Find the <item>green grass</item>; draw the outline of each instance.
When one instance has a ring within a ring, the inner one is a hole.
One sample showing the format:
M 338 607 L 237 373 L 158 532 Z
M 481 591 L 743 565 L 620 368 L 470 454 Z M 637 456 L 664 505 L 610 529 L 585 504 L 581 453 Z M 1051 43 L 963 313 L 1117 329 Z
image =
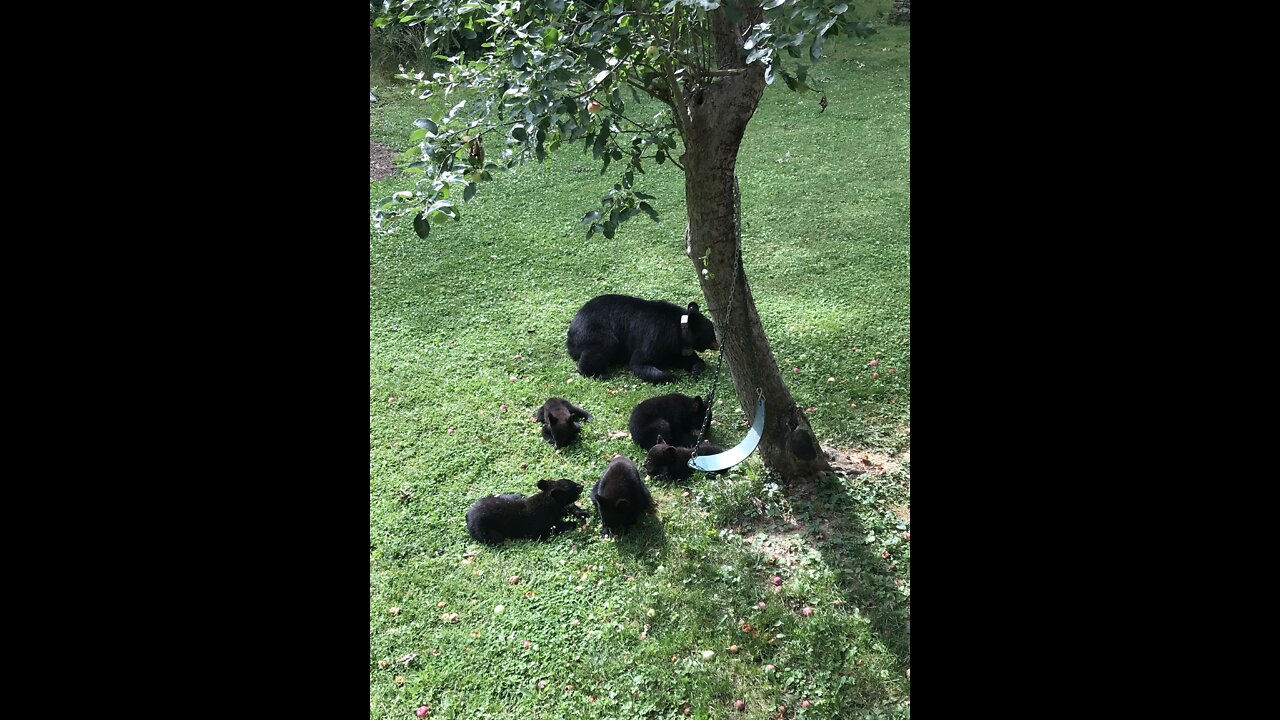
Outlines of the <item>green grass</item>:
M 703 301 L 683 246 L 683 177 L 671 166 L 651 170 L 639 189 L 658 196 L 659 224 L 640 217 L 623 226 L 614 240 L 584 241 L 574 226 L 614 180 L 575 147 L 540 164 L 501 173 L 462 208 L 463 222 L 434 226 L 429 240 L 419 240 L 406 222 L 370 236 L 370 718 L 407 718 L 422 703 L 444 718 L 629 718 L 778 716 L 818 718 L 909 717 L 909 544 L 901 539 L 909 506 L 909 460 L 893 472 L 855 477 L 835 476 L 803 488 L 778 488 L 754 458 L 723 479 L 694 478 L 687 488 L 654 483 L 659 515 L 620 543 L 600 542 L 598 524 L 542 542 L 479 547 L 466 534 L 463 518 L 472 501 L 490 492 L 534 492 L 537 479 L 566 477 L 590 487 L 615 451 L 640 460 L 639 448 L 623 432 L 634 404 L 661 392 L 706 393 L 710 377 L 656 388 L 621 372 L 604 381 L 579 377 L 564 347 L 571 315 L 590 297 L 614 291 L 680 302 Z M 909 28 L 886 28 L 865 42 L 838 37 L 813 71 L 832 104 L 819 115 L 816 94 L 791 95 L 781 81 L 769 89 L 747 132 L 739 164 L 744 220 L 744 259 L 762 320 L 794 397 L 807 408 L 822 444 L 895 454 L 910 447 Z M 594 413 L 578 444 L 559 452 L 542 442 L 531 416 L 544 399 L 559 394 Z M 402 88 L 383 92 L 371 111 L 371 138 L 404 148 L 413 119 L 430 112 Z M 729 445 L 742 437 L 739 409 L 721 403 L 712 437 Z M 398 175 L 370 186 L 370 203 L 410 184 L 408 176 Z M 394 661 L 418 652 L 406 667 Z

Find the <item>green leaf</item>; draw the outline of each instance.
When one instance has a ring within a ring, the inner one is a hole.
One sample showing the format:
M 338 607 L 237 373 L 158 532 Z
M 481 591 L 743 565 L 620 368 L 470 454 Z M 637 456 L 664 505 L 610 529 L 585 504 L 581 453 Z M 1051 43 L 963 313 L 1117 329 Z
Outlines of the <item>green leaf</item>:
M 599 52 L 593 49 L 587 49 L 585 53 L 587 61 L 595 70 L 603 70 L 607 69 L 607 64 L 603 55 Z
M 434 122 L 428 118 L 420 118 L 414 121 L 414 125 L 418 127 L 426 130 L 433 134 L 438 134 L 438 127 L 435 122 Z
M 657 199 L 653 196 L 642 192 L 637 191 L 633 194 L 638 198 L 644 200 L 648 200 Z
M 518 69 L 522 68 L 525 63 L 526 57 L 524 48 L 522 46 L 518 46 L 513 50 L 512 57 L 512 63 L 515 68 Z
M 477 186 L 475 182 L 468 182 L 464 190 L 463 195 L 464 201 L 470 201 L 475 194 Z
M 523 143 L 527 140 L 528 134 L 524 127 L 520 125 L 515 125 L 511 131 L 511 136 L 516 140 Z
M 848 5 L 844 3 L 841 3 L 831 8 L 830 13 L 837 15 L 842 14 L 848 10 Z
M 655 222 L 659 222 L 659 217 L 657 212 L 648 202 L 643 202 L 639 203 L 639 209 L 644 212 Z
M 585 214 L 579 226 L 598 220 L 601 216 L 601 210 L 594 210 Z
M 811 47 L 810 52 L 811 59 L 815 62 L 819 61 L 822 56 L 822 49 L 824 42 L 824 38 L 822 35 L 818 35 L 815 39 Z
M 768 0 L 763 7 L 764 10 L 769 10 L 777 7 L 783 4 L 787 0 Z
M 557 14 L 563 12 L 565 8 L 565 0 L 550 0 L 549 7 L 552 12 Z
M 423 212 L 418 212 L 413 220 L 413 227 L 415 231 L 420 238 L 425 239 L 429 236 L 430 226 L 424 216 Z
M 428 131 L 424 128 L 417 128 L 409 135 L 409 142 L 416 143 L 426 137 Z

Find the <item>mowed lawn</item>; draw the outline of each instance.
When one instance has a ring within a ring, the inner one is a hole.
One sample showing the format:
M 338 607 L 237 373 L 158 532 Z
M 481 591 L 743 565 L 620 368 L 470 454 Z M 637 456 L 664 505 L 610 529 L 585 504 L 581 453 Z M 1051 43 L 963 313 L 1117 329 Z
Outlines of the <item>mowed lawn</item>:
M 604 381 L 580 377 L 564 348 L 569 319 L 587 299 L 607 292 L 704 305 L 684 246 L 683 176 L 671 165 L 649 169 L 638 189 L 658 197 L 659 224 L 641 216 L 623 225 L 615 239 L 584 239 L 576 224 L 615 181 L 575 145 L 541 163 L 498 173 L 461 209 L 462 221 L 438 226 L 422 241 L 406 221 L 370 235 L 370 718 L 409 718 L 424 704 L 436 718 L 910 717 L 909 429 L 910 421 L 910 30 L 890 27 L 867 40 L 831 38 L 826 59 L 810 70 L 830 102 L 821 113 L 816 93 L 792 94 L 781 81 L 769 88 L 747 132 L 738 167 L 743 199 L 744 260 L 763 323 L 792 393 L 807 409 L 821 444 L 838 452 L 840 473 L 800 487 L 779 486 L 754 457 L 726 476 L 678 485 L 649 482 L 660 511 L 622 542 L 601 541 L 598 521 L 550 540 L 483 547 L 467 536 L 463 516 L 472 502 L 488 493 L 534 493 L 538 479 L 569 478 L 590 489 L 614 453 L 644 459 L 625 431 L 631 408 L 666 391 L 706 395 L 711 375 L 659 387 L 639 382 L 623 369 Z M 371 140 L 403 150 L 414 118 L 439 113 L 406 91 L 383 88 L 371 110 Z M 576 445 L 557 451 L 541 440 L 532 414 L 550 396 L 563 396 L 594 414 Z M 745 419 L 732 399 L 718 405 L 712 439 L 727 447 L 743 437 Z M 411 185 L 408 175 L 371 183 L 370 203 Z

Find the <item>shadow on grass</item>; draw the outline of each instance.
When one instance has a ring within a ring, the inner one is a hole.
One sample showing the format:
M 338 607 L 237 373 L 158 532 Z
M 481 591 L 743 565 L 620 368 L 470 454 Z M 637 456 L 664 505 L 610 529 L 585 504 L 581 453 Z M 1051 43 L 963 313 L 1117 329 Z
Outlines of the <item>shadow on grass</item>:
M 910 582 L 909 557 L 899 558 L 890 550 L 903 547 L 897 541 L 889 548 L 890 558 L 884 558 L 878 544 L 867 542 L 867 538 L 878 531 L 882 538 L 889 532 L 891 541 L 901 532 L 887 519 L 877 528 L 869 528 L 857 516 L 882 503 L 884 486 L 900 482 L 895 476 L 872 474 L 850 477 L 829 474 L 791 486 L 788 496 L 797 523 L 792 527 L 800 532 L 809 544 L 818 549 L 827 565 L 836 571 L 843 602 L 857 608 L 895 656 L 904 671 L 910 668 L 910 598 L 899 593 L 899 581 Z

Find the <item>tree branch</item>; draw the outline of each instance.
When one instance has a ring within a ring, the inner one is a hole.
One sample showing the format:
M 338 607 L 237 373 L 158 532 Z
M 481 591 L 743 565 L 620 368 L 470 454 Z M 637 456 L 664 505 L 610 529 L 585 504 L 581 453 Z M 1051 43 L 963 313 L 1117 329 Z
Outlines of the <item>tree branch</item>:
M 735 68 L 724 70 L 712 70 L 704 67 L 693 59 L 683 53 L 673 51 L 673 55 L 679 59 L 685 66 L 697 72 L 698 74 L 709 77 L 725 76 L 739 74 L 745 72 L 745 68 Z
M 681 132 L 682 138 L 688 139 L 688 126 L 690 118 L 686 101 L 675 74 L 671 61 L 664 57 L 662 61 L 662 66 L 666 76 L 669 90 L 675 105 L 676 113 Z M 669 53 L 675 53 L 675 44 L 678 37 L 679 24 L 682 5 L 677 4 L 673 13 L 668 48 Z
M 596 83 L 580 94 L 575 97 L 575 99 L 582 99 L 594 93 L 600 86 L 604 84 L 615 71 L 619 69 L 628 62 L 629 58 L 625 58 L 620 60 L 612 67 L 606 71 L 607 74 Z

